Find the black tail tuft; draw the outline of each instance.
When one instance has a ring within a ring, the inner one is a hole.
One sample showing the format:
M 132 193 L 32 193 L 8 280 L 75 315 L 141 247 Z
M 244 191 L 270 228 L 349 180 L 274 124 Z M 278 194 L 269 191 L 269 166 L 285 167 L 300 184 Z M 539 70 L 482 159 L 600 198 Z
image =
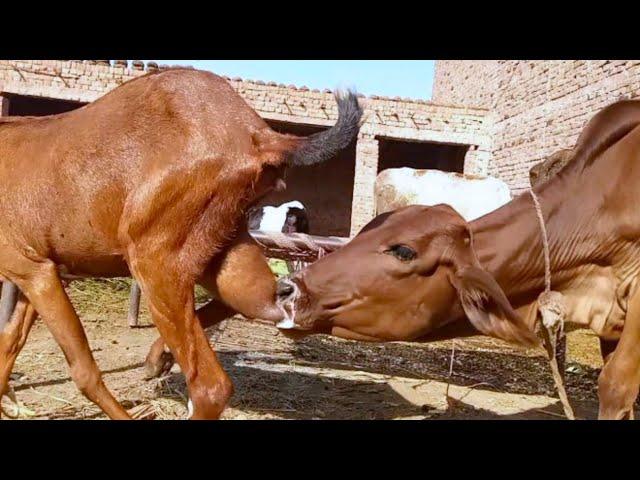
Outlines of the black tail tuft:
M 348 146 L 356 137 L 358 133 L 363 112 L 355 93 L 350 90 L 345 93 L 337 92 L 336 99 L 338 106 L 339 116 L 335 125 L 328 130 L 311 135 L 294 151 L 290 153 L 288 164 L 292 166 L 306 166 L 321 163 L 331 159 Z

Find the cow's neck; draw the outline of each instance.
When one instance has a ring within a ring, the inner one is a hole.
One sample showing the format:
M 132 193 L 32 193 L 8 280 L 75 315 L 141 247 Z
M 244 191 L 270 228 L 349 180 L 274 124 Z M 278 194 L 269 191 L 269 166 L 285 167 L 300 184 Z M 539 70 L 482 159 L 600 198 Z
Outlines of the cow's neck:
M 534 300 L 544 288 L 545 270 L 541 229 L 531 194 L 526 192 L 505 206 L 471 223 L 474 234 L 474 246 L 481 264 L 493 275 L 504 290 L 515 308 Z M 580 194 L 590 189 L 577 181 L 578 176 L 571 172 L 565 173 L 535 189 L 541 204 L 547 230 L 550 252 L 553 289 L 561 290 L 577 270 L 586 268 L 598 258 L 597 247 L 604 239 L 589 223 L 589 216 L 583 214 L 590 210 L 588 195 Z

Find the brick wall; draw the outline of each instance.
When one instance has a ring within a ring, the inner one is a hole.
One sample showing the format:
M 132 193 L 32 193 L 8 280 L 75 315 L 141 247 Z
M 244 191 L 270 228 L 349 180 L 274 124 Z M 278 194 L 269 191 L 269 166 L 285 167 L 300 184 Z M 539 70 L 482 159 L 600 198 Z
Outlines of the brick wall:
M 437 102 L 444 101 L 460 105 L 467 105 L 490 109 L 493 107 L 493 97 L 496 87 L 496 82 L 502 73 L 500 61 L 456 61 L 437 61 L 435 67 L 435 73 L 432 96 L 433 101 Z
M 124 82 L 145 73 L 144 67 L 138 68 L 100 64 L 95 61 L 57 61 L 53 60 L 37 61 L 24 61 L 2 60 L 0 64 L 0 91 L 15 94 L 46 97 L 85 102 L 90 102 Z
M 354 192 L 366 192 L 357 204 L 354 203 L 352 210 L 351 229 L 351 234 L 354 235 L 363 227 L 375 216 L 375 202 L 374 189 L 375 181 L 378 171 L 378 153 L 379 149 L 378 142 L 373 135 L 361 133 L 356 148 L 356 167 L 354 181 Z
M 372 146 L 378 136 L 408 141 L 439 142 L 474 146 L 465 160 L 465 172 L 486 174 L 491 153 L 486 108 L 452 106 L 458 101 L 436 103 L 418 100 L 372 96 L 361 100 L 365 110 L 365 121 L 361 130 L 361 138 L 364 143 L 358 147 L 352 205 L 352 233 L 372 218 L 373 185 L 377 171 L 370 166 L 377 163 L 377 149 Z M 90 102 L 124 82 L 151 70 L 164 67 L 153 64 L 145 65 L 140 62 L 116 61 L 41 61 L 0 60 L 0 93 L 36 96 L 86 102 Z M 226 78 L 236 90 L 265 119 L 306 125 L 327 126 L 333 125 L 337 118 L 337 108 L 331 92 L 268 82 Z M 331 178 L 325 180 L 330 188 Z
M 450 102 L 487 108 L 491 111 L 487 118 L 487 131 L 492 138 L 488 172 L 505 180 L 516 194 L 528 188 L 528 169 L 558 149 L 572 147 L 585 123 L 600 109 L 621 98 L 634 98 L 640 96 L 640 61 L 628 60 L 512 61 L 447 61 L 437 61 L 434 85 L 433 100 L 438 103 Z

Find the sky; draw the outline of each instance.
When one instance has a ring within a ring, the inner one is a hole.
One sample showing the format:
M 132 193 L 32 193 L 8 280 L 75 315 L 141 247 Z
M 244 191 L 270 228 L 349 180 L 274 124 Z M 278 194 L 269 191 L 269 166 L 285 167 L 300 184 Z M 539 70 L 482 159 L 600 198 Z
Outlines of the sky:
M 292 84 L 299 87 L 305 85 L 312 89 L 331 89 L 353 87 L 360 93 L 367 95 L 396 96 L 427 100 L 431 98 L 435 61 L 429 60 L 257 60 L 152 60 L 159 64 L 178 65 L 191 65 L 198 69 L 209 70 L 221 75 L 252 80 L 272 81 L 288 85 Z

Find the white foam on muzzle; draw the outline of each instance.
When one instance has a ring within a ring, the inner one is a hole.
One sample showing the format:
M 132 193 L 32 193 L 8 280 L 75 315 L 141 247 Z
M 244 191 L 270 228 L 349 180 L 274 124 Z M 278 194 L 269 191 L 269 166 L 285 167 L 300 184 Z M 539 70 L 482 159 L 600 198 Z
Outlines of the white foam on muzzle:
M 285 318 L 275 326 L 280 329 L 294 329 L 298 326 L 295 323 L 295 303 L 300 293 L 298 285 L 294 282 L 287 278 L 280 281 L 292 287 L 294 292 L 284 300 L 278 299 L 276 303 Z
M 282 329 L 294 329 L 296 325 L 295 325 L 294 321 L 290 318 L 286 318 L 282 320 L 276 325 L 277 328 Z

